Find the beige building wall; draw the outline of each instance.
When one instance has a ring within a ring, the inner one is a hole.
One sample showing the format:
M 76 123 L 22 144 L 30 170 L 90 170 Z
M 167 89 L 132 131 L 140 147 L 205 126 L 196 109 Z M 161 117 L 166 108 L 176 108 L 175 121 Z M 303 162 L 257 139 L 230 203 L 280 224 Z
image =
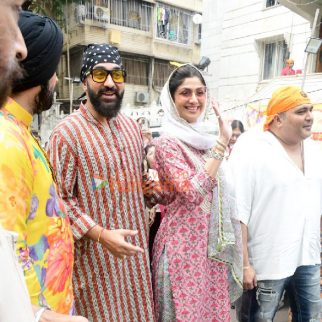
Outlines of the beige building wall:
M 68 10 L 69 21 L 65 39 L 64 53 L 59 70 L 59 77 L 61 80 L 58 91 L 60 99 L 64 101 L 70 101 L 71 87 L 74 100 L 82 93 L 82 86 L 76 83 L 68 85 L 73 82 L 64 79 L 69 77 L 73 79 L 78 76 L 81 64 L 81 57 L 84 46 L 90 43 L 95 43 L 106 42 L 114 44 L 120 50 L 121 54 L 130 55 L 136 55 L 148 60 L 152 65 L 154 59 L 160 60 L 198 63 L 200 59 L 200 40 L 198 36 L 199 25 L 191 23 L 191 42 L 187 44 L 183 44 L 156 37 L 156 25 L 157 5 L 168 5 L 185 11 L 192 16 L 202 11 L 202 0 L 186 0 L 158 1 L 150 0 L 146 2 L 152 6 L 150 31 L 145 31 L 116 25 L 85 18 L 80 24 L 75 16 L 76 4 L 69 5 Z M 151 85 L 151 80 L 148 86 L 130 84 L 126 84 L 126 91 L 123 103 L 124 106 L 148 106 L 157 102 L 161 88 L 157 88 Z M 136 98 L 137 92 L 147 93 L 148 101 L 143 104 L 136 102 Z M 69 55 L 70 75 L 68 71 L 68 58 L 67 51 L 69 47 Z

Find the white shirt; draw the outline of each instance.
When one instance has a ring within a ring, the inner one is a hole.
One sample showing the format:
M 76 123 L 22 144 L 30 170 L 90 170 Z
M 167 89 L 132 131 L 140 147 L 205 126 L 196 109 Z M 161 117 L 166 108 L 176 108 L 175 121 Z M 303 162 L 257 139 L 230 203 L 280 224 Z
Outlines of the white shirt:
M 290 158 L 281 143 L 268 131 L 260 133 L 247 133 L 238 140 L 232 152 L 229 162 L 231 166 L 235 183 L 238 219 L 248 226 L 248 245 L 249 259 L 255 270 L 258 280 L 272 280 L 281 279 L 293 275 L 298 266 L 320 264 L 320 218 L 322 211 L 322 154 L 315 142 L 309 139 L 304 141 L 305 176 Z
M 3 322 L 19 322 L 17 321 L 32 322 L 35 320 L 33 314 L 30 300 L 21 268 L 17 260 L 14 244 L 16 234 L 3 230 L 0 226 L 0 302 L 0 321 Z

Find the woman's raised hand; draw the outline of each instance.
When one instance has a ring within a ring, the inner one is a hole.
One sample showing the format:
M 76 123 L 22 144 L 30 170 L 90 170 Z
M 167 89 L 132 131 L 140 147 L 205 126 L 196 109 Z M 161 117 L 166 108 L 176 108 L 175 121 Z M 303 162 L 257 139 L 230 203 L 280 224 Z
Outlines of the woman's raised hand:
M 219 141 L 224 144 L 227 145 L 228 145 L 230 138 L 232 134 L 232 129 L 229 123 L 225 120 L 222 117 L 218 102 L 213 99 L 212 102 L 212 107 L 218 120 L 219 128 Z

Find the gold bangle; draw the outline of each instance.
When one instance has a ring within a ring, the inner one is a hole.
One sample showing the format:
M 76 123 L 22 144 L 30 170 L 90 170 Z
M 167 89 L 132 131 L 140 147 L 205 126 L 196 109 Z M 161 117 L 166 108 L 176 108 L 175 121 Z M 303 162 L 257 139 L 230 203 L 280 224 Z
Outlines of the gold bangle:
M 99 233 L 97 241 L 99 244 L 101 236 L 102 232 L 106 229 L 104 228 L 103 227 Z
M 224 149 L 220 146 L 216 145 L 214 148 L 215 152 L 217 150 L 219 152 L 224 154 L 226 150 Z
M 243 270 L 246 270 L 250 268 L 250 266 L 245 266 L 244 265 Z
M 217 143 L 221 146 L 226 150 L 227 146 L 228 145 L 223 144 L 222 142 L 217 139 Z

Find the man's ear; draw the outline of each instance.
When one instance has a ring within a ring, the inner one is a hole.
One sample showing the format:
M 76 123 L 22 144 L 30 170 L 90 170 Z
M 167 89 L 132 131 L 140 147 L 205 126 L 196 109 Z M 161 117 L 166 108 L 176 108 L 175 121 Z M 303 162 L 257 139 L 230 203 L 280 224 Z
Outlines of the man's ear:
M 283 119 L 279 114 L 277 114 L 274 116 L 274 120 L 277 125 L 280 125 L 282 123 Z
M 84 79 L 82 82 L 82 87 L 85 92 L 87 91 L 87 79 Z

